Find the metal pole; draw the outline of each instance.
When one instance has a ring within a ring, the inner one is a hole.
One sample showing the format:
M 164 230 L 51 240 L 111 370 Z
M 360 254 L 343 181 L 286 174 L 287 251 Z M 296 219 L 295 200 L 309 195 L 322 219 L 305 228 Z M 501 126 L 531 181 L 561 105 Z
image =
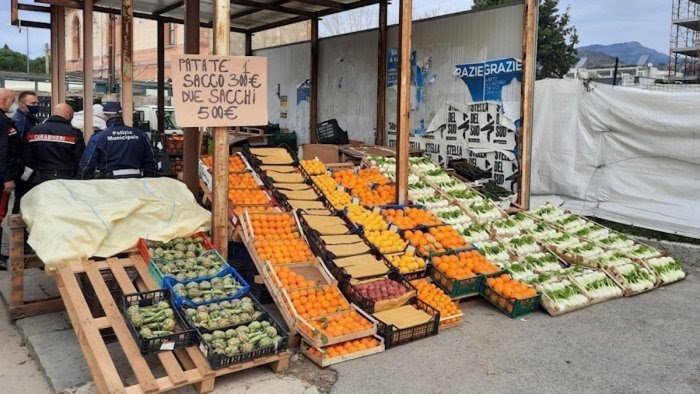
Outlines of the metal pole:
M 398 79 L 399 77 L 397 108 L 397 127 L 398 125 L 396 170 L 397 176 L 397 201 L 400 205 L 406 203 L 408 199 L 408 181 L 410 110 L 410 87 L 411 73 L 410 66 L 411 44 L 412 16 L 412 0 L 400 0 L 399 29 L 399 68 Z
M 527 0 L 525 6 L 525 16 L 523 36 L 523 79 L 521 87 L 521 139 L 519 201 L 521 208 L 527 210 L 530 205 L 530 182 L 532 121 L 533 113 L 534 89 L 536 74 L 538 10 L 538 0 Z
M 123 119 L 125 124 L 131 126 L 133 125 L 133 0 L 122 0 L 121 16 L 122 30 L 121 40 L 122 44 L 121 47 L 122 51 L 121 62 L 121 102 Z
M 229 149 L 228 140 L 229 132 L 227 127 L 215 127 L 214 132 L 214 156 L 213 171 L 212 228 L 214 245 L 225 257 L 228 253 L 228 197 Z M 214 0 L 214 21 L 215 55 L 222 56 L 230 55 L 230 0 Z
M 313 18 L 311 21 L 311 64 L 310 77 L 311 81 L 310 104 L 310 143 L 317 143 L 318 107 L 318 89 L 320 82 L 318 77 L 319 73 L 319 69 L 318 60 L 319 56 L 318 35 L 318 18 Z
M 157 23 L 157 111 L 158 115 L 157 120 L 158 122 L 157 129 L 159 133 L 163 134 L 165 129 L 164 118 L 165 96 L 165 73 L 164 44 L 164 35 L 165 23 L 159 20 Z
M 51 12 L 50 16 L 51 26 L 50 49 L 51 53 L 50 57 L 51 65 L 50 69 L 51 91 L 51 108 L 54 108 L 59 102 L 58 97 L 59 95 L 58 90 L 60 81 L 58 77 L 58 29 L 59 21 L 57 15 L 59 6 L 51 6 Z
M 376 129 L 375 144 L 384 146 L 386 121 L 386 87 L 387 69 L 386 65 L 387 61 L 387 1 L 382 1 L 379 5 L 378 47 L 377 77 L 377 99 L 376 122 Z
M 200 138 L 199 128 L 194 127 L 184 128 L 184 138 L 183 179 L 189 190 L 195 195 L 199 195 L 198 169 Z M 200 15 L 200 0 L 185 0 L 185 26 L 184 37 L 185 35 L 184 50 L 184 54 L 199 54 L 200 29 L 199 25 Z
M 615 86 L 617 85 L 617 79 L 619 62 L 619 58 L 617 56 L 615 59 L 614 73 L 613 77 L 613 81 L 612 85 Z
M 26 27 L 26 49 L 27 67 L 27 71 L 25 72 L 29 73 L 30 71 L 30 65 L 29 46 L 29 31 L 30 33 L 29 27 Z
M 83 10 L 83 72 L 84 76 L 83 91 L 83 129 L 84 139 L 87 141 L 94 132 L 93 125 L 93 110 L 92 106 L 93 98 L 93 0 L 85 0 Z
M 55 52 L 57 64 L 56 70 L 57 74 L 57 103 L 62 103 L 66 101 L 66 49 L 65 40 L 66 36 L 65 21 L 65 8 L 62 6 L 57 6 L 57 22 L 56 35 L 57 47 Z

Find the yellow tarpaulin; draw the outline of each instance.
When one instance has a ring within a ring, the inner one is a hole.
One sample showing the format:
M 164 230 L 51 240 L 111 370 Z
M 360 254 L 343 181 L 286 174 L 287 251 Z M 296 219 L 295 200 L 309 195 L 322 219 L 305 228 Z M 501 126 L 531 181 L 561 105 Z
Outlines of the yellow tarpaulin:
M 45 264 L 50 265 L 72 260 L 93 257 L 108 257 L 135 246 L 139 238 L 164 241 L 210 228 L 211 213 L 199 206 L 190 192 L 183 183 L 169 178 L 143 178 L 141 179 L 93 180 L 86 181 L 60 180 L 46 182 L 34 188 L 22 198 L 21 205 L 22 216 L 29 230 L 28 242 Z

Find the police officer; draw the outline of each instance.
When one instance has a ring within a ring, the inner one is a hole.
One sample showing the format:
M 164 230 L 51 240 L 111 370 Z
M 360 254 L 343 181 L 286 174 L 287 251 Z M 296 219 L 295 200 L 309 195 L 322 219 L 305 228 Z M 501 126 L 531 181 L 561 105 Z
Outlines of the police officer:
M 84 139 L 82 133 L 71 126 L 71 120 L 73 116 L 73 110 L 66 102 L 55 106 L 52 115 L 43 123 L 32 128 L 26 136 L 26 146 L 24 150 L 24 157 L 25 165 L 31 169 L 32 173 L 29 179 L 31 187 L 48 180 L 59 179 L 71 179 L 76 177 L 79 162 L 85 149 Z
M 19 94 L 17 110 L 12 118 L 19 133 L 22 139 L 24 139 L 27 133 L 38 123 L 35 116 L 39 111 L 38 98 L 35 92 L 29 91 L 24 91 Z
M 91 137 L 79 164 L 78 175 L 79 179 L 102 178 L 126 178 L 151 177 L 156 175 L 156 165 L 152 148 L 146 134 L 141 130 L 125 125 L 121 115 L 122 108 L 119 102 L 106 102 L 102 108 L 107 119 L 107 128 Z
M 10 108 L 14 102 L 14 92 L 7 89 L 0 89 L 0 181 L 3 185 L 3 192 L 10 194 L 16 187 L 14 180 L 17 179 L 17 163 L 21 153 L 20 147 L 21 142 L 13 121 L 6 115 Z

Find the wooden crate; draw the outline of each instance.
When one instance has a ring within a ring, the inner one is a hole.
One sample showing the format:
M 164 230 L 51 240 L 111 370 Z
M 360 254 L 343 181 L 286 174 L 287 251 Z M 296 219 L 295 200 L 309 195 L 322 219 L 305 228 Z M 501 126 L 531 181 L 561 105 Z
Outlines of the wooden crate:
M 162 392 L 193 384 L 199 393 L 205 393 L 213 390 L 215 377 L 261 365 L 268 364 L 276 373 L 287 369 L 290 353 L 286 352 L 227 367 L 214 371 L 196 345 L 171 351 L 159 352 L 156 357 L 158 362 L 151 358 L 147 360 L 141 354 L 118 308 L 105 283 L 100 271 L 110 270 L 124 293 L 157 289 L 156 281 L 147 273 L 147 266 L 140 255 L 132 254 L 127 258 L 113 258 L 97 262 L 93 261 L 75 262 L 63 264 L 56 270 L 57 282 L 73 327 L 97 388 L 100 393 L 129 392 L 139 393 L 152 392 Z M 117 371 L 113 359 L 100 335 L 100 329 L 112 329 L 136 377 L 136 383 L 130 386 L 125 386 L 124 379 Z M 95 318 L 90 311 L 77 280 L 77 274 L 86 274 L 107 316 Z M 125 271 L 125 267 L 133 267 L 139 272 L 134 285 Z M 165 375 L 156 377 L 153 371 L 160 365 L 165 371 Z
M 9 317 L 13 320 L 36 315 L 60 311 L 64 309 L 63 303 L 60 296 L 54 296 L 45 298 L 28 300 L 25 296 L 25 269 L 38 269 L 44 267 L 44 263 L 36 256 L 28 256 L 24 254 L 25 232 L 26 225 L 19 214 L 15 214 L 8 217 L 8 225 L 10 230 L 9 263 L 7 269 L 10 274 L 10 292 L 9 299 L 5 304 L 6 310 Z

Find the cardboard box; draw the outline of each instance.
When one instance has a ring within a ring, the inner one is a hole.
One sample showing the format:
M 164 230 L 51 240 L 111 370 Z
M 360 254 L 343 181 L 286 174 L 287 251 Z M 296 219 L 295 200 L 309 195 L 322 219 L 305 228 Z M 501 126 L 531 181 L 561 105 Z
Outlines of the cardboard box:
M 301 158 L 304 160 L 311 160 L 317 157 L 321 162 L 326 163 L 338 163 L 340 158 L 339 155 L 338 146 L 330 144 L 302 144 L 303 157 Z

